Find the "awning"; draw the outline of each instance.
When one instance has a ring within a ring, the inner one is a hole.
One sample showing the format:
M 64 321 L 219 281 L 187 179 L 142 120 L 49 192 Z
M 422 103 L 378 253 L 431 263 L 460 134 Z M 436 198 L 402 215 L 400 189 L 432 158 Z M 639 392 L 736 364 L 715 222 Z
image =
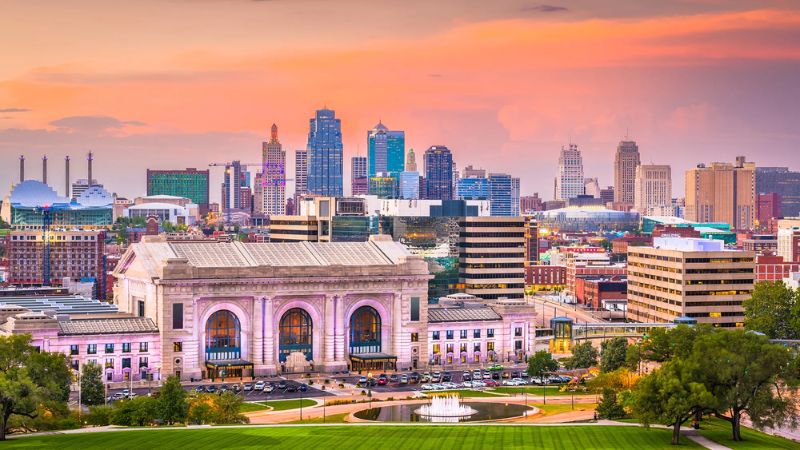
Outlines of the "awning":
M 206 361 L 206 366 L 209 367 L 216 368 L 239 367 L 252 367 L 253 363 L 245 360 L 238 359 L 234 360 L 220 360 Z
M 361 354 L 351 354 L 349 358 L 353 361 L 396 361 L 397 357 L 396 356 L 383 353 L 365 353 Z

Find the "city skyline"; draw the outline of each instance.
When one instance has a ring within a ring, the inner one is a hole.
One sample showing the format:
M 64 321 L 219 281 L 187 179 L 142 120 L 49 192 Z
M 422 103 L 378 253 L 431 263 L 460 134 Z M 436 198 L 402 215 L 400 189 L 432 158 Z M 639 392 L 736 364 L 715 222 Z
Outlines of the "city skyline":
M 788 2 L 696 2 L 640 8 L 633 2 L 617 2 L 602 8 L 586 1 L 565 1 L 550 9 L 513 1 L 498 5 L 472 4 L 464 9 L 453 3 L 384 6 L 398 18 L 389 26 L 372 24 L 354 1 L 330 5 L 301 2 L 208 2 L 189 15 L 186 1 L 163 5 L 163 19 L 151 22 L 145 34 L 135 22 L 146 15 L 143 5 L 108 10 L 87 0 L 74 10 L 19 3 L 3 11 L 9 19 L 0 47 L 9 58 L 0 73 L 0 150 L 7 163 L 0 166 L 0 177 L 8 182 L 15 180 L 14 157 L 23 153 L 31 162 L 46 154 L 52 159 L 96 151 L 98 181 L 121 195 L 138 196 L 144 170 L 186 168 L 186 158 L 197 159 L 197 167 L 224 159 L 254 160 L 272 122 L 280 122 L 286 150 L 304 148 L 307 117 L 326 105 L 341 117 L 345 159 L 366 151 L 363 132 L 381 120 L 407 132 L 406 148 L 424 149 L 434 145 L 448 145 L 460 165 L 470 164 L 521 177 L 522 194 L 549 193 L 551 182 L 530 172 L 555 173 L 558 149 L 572 139 L 583 150 L 588 176 L 598 177 L 602 186 L 613 184 L 612 154 L 626 132 L 641 145 L 642 163 L 671 164 L 680 197 L 684 171 L 702 161 L 728 161 L 740 153 L 760 166 L 793 166 L 790 156 L 800 143 L 792 124 L 799 98 L 792 76 L 797 71 L 799 10 Z M 326 13 L 359 27 L 335 25 L 323 41 L 313 32 Z M 52 39 L 35 26 L 48 28 L 61 17 L 73 32 L 68 38 Z M 212 22 L 229 31 L 235 17 L 240 30 L 210 39 L 200 33 Z M 243 21 L 285 17 L 293 20 L 271 28 L 241 26 Z M 276 52 L 275 47 L 291 31 L 293 46 Z M 180 17 L 184 33 L 177 37 L 169 25 Z M 571 35 L 569 49 L 551 37 Z M 50 184 L 63 186 L 59 171 L 52 172 Z M 211 186 L 221 183 L 221 173 L 213 173 Z M 136 38 L 138 46 L 124 46 L 121 41 Z M 19 44 L 19 36 L 34 37 L 29 44 Z M 510 52 L 533 57 L 508 59 Z M 425 12 L 416 24 L 412 11 Z M 319 14 L 296 14 L 305 7 Z M 29 51 L 42 38 L 49 43 Z M 318 64 L 330 68 L 317 75 Z M 536 77 L 520 77 L 518 73 L 536 73 Z M 350 176 L 345 168 L 345 193 Z

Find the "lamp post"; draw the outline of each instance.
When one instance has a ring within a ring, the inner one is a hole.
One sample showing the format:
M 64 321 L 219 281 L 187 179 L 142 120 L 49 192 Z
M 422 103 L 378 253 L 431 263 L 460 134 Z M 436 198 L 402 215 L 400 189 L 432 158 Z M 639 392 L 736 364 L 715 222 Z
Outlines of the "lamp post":
M 326 423 L 326 400 L 323 396 L 323 423 Z

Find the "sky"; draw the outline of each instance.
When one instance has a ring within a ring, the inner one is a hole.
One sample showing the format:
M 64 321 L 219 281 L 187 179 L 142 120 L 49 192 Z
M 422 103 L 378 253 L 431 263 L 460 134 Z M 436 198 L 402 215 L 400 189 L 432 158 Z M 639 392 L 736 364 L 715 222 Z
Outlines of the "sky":
M 145 194 L 145 169 L 199 167 L 228 161 L 259 162 L 261 145 L 275 122 L 287 154 L 288 176 L 293 176 L 294 150 L 306 147 L 309 120 L 318 108 L 329 107 L 342 119 L 347 181 L 350 156 L 366 154 L 366 133 L 380 120 L 391 129 L 405 129 L 407 146 L 420 155 L 431 145 L 448 145 L 459 168 L 470 165 L 521 177 L 521 192 L 551 199 L 559 148 L 573 141 L 583 153 L 586 177 L 598 177 L 602 186 L 613 184 L 612 165 L 616 144 L 626 136 L 638 142 L 643 163 L 672 164 L 674 195 L 683 195 L 683 171 L 701 162 L 730 161 L 742 154 L 758 165 L 800 167 L 800 2 L 787 0 L 698 0 L 650 1 L 632 0 L 462 1 L 251 0 L 27 1 L 7 0 L 0 3 L 0 195 L 18 180 L 18 156 L 26 155 L 26 178 L 41 178 L 41 155 L 49 156 L 49 179 L 59 192 L 63 190 L 63 157 L 71 154 L 73 179 L 87 176 L 82 160 L 90 149 L 95 155 L 95 178 L 113 192 L 130 198 Z M 218 199 L 222 168 L 212 168 L 212 200 Z

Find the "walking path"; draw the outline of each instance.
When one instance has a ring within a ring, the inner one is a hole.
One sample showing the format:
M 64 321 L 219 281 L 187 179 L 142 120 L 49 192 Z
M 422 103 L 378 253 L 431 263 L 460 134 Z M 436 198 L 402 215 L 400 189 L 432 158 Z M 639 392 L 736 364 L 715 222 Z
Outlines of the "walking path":
M 711 450 L 732 450 L 730 448 L 717 443 L 699 434 L 696 430 L 691 429 L 689 430 L 683 430 L 683 435 L 687 437 L 687 438 L 704 447 Z

